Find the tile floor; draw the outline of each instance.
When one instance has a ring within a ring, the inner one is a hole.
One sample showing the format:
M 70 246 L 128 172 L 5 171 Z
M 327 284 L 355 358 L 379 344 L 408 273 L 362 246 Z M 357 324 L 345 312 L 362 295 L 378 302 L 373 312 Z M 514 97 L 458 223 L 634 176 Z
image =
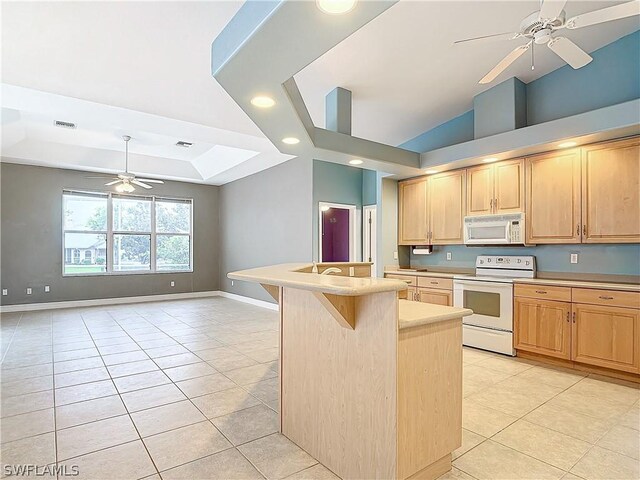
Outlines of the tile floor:
M 222 298 L 2 315 L 1 328 L 0 425 L 2 477 L 11 473 L 4 465 L 38 465 L 80 472 L 76 478 L 105 479 L 282 479 L 329 479 L 337 477 L 277 431 L 277 362 L 278 329 L 276 312 Z M 640 390 L 627 384 L 547 367 L 465 348 L 464 365 L 463 446 L 455 452 L 454 469 L 442 479 L 614 479 L 636 479 L 640 477 Z

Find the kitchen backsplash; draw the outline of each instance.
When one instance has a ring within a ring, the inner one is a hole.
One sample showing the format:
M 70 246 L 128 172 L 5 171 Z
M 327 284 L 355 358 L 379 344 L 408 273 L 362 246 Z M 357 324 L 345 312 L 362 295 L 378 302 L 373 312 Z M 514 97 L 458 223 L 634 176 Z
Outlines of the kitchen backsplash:
M 640 275 L 640 244 L 592 245 L 580 244 L 582 245 L 547 245 L 527 247 L 468 247 L 460 245 L 450 246 L 436 246 L 430 255 L 410 255 L 411 266 L 438 266 L 464 268 L 474 268 L 476 256 L 484 254 L 491 255 L 535 255 L 538 270 L 545 272 L 558 272 L 633 275 Z M 570 253 L 578 253 L 578 264 L 570 264 Z M 447 252 L 451 252 L 451 260 L 447 260 Z

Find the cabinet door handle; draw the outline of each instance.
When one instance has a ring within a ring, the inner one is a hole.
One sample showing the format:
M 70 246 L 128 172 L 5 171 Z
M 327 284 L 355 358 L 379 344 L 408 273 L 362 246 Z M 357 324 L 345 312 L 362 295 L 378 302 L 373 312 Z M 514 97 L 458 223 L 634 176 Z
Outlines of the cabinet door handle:
M 494 199 L 494 208 L 497 213 L 498 205 L 498 199 L 496 199 L 498 198 Z
M 434 285 L 438 285 L 439 282 L 435 281 L 430 281 L 430 284 Z
M 490 209 L 492 213 L 493 211 L 493 201 L 495 200 L 491 199 L 490 202 Z
M 547 291 L 539 290 L 534 291 L 539 294 L 547 294 Z
M 579 236 L 580 234 L 580 226 L 581 225 L 577 224 L 576 231 L 576 235 Z
M 573 322 L 575 325 L 576 321 L 576 314 L 574 311 L 572 316 L 573 318 Z
M 606 300 L 613 300 L 614 298 L 615 297 L 602 295 L 598 297 L 601 299 Z
M 587 228 L 586 224 L 584 225 L 583 226 L 583 236 L 586 237 L 587 235 Z
M 570 313 L 568 310 L 567 315 L 566 321 L 569 323 L 570 321 L 570 315 L 571 311 Z

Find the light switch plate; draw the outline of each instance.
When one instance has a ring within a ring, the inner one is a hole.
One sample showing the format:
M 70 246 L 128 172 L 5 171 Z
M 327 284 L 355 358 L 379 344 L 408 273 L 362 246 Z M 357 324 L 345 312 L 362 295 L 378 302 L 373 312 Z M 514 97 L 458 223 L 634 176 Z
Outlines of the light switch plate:
M 2 290 L 2 295 L 4 296 L 8 295 L 8 289 L 4 288 Z
M 578 262 L 578 254 L 576 253 L 571 253 L 570 256 L 570 263 L 573 264 L 577 264 Z
M 26 294 L 29 295 L 33 294 L 32 293 L 32 288 L 27 288 L 26 290 Z
M 447 252 L 446 254 L 446 258 L 447 260 L 451 260 L 452 258 L 452 254 L 451 252 Z
M 49 293 L 50 291 L 50 287 L 49 285 L 45 285 L 44 287 L 44 291 L 45 293 Z
M 399 252 L 395 251 L 393 253 L 393 259 L 396 260 L 398 259 L 398 253 Z

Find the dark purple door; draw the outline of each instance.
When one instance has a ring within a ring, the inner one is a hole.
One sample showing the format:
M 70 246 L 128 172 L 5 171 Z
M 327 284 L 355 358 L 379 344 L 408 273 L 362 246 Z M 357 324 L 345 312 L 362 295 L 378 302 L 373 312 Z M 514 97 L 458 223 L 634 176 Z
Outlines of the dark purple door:
M 330 208 L 329 210 L 322 212 L 322 223 L 323 227 L 322 244 L 322 262 L 349 262 L 349 210 L 340 208 Z

